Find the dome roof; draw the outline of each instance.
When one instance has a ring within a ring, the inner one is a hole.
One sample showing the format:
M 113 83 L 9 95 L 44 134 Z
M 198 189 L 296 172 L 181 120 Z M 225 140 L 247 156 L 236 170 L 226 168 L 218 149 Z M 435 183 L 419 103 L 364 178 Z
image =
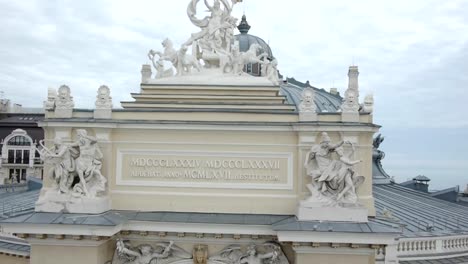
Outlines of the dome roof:
M 269 59 L 273 59 L 274 57 L 272 51 L 270 47 L 264 40 L 259 37 L 252 35 L 248 34 L 248 32 L 251 27 L 248 23 L 245 15 L 242 15 L 242 20 L 239 25 L 238 28 L 241 33 L 235 36 L 236 40 L 239 42 L 240 52 L 244 52 L 248 50 L 252 44 L 259 44 L 262 48 L 263 49 L 259 52 L 262 53 L 267 53 Z
M 301 103 L 302 93 L 305 88 L 310 88 L 314 89 L 315 93 L 314 101 L 316 105 L 317 112 L 322 113 L 334 113 L 338 112 L 341 106 L 342 101 L 342 97 L 337 93 L 334 94 L 326 91 L 327 90 L 317 88 L 310 85 L 309 82 L 303 83 L 298 81 L 293 78 L 287 78 L 285 82 L 280 85 L 280 93 L 286 96 L 289 103 L 296 105 L 297 109 Z

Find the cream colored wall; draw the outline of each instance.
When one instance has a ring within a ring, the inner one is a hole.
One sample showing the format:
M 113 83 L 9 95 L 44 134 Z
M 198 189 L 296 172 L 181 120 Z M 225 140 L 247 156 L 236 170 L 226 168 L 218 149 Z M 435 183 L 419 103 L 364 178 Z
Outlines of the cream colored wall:
M 358 190 L 360 202 L 367 206 L 371 216 L 375 215 L 374 203 L 372 195 L 372 137 L 377 128 L 372 126 L 339 126 L 335 124 L 316 126 L 298 124 L 293 127 L 285 123 L 269 126 L 265 125 L 258 131 L 258 125 L 244 126 L 243 130 L 235 131 L 239 126 L 213 125 L 208 128 L 195 124 L 189 124 L 176 129 L 169 125 L 157 124 L 128 124 L 110 123 L 100 124 L 74 123 L 74 127 L 67 127 L 60 123 L 54 124 L 50 123 L 44 131 L 50 145 L 56 135 L 69 140 L 76 139 L 76 128 L 87 128 L 90 134 L 97 136 L 100 140 L 99 144 L 104 154 L 102 173 L 108 177 L 108 183 L 112 201 L 112 208 L 122 210 L 166 211 L 185 211 L 208 212 L 282 214 L 295 214 L 298 201 L 309 195 L 305 185 L 311 180 L 305 175 L 303 164 L 305 156 L 311 145 L 320 142 L 320 132 L 327 131 L 334 142 L 351 139 L 355 141 L 356 151 L 355 158 L 364 161 L 355 166 L 356 171 L 367 179 Z M 116 163 L 118 150 L 140 150 L 232 152 L 292 153 L 292 169 L 294 178 L 292 190 L 220 188 L 170 187 L 116 185 L 117 168 Z M 214 119 L 247 121 L 269 117 L 270 115 L 229 113 L 169 113 L 113 112 L 115 119 L 135 119 L 146 120 L 164 118 L 159 115 L 167 115 L 169 119 Z M 340 119 L 340 115 L 319 115 L 321 121 L 334 122 Z M 273 115 L 283 122 L 297 115 Z M 50 186 L 50 179 L 45 179 L 45 186 Z M 360 118 L 364 119 L 372 117 L 368 115 Z M 44 171 L 47 172 L 47 164 Z
M 229 189 L 225 188 L 218 189 L 208 188 L 180 188 L 141 186 L 117 186 L 115 179 L 110 179 L 109 184 L 112 195 L 113 208 L 127 210 L 134 209 L 136 205 L 142 210 L 198 211 L 203 212 L 256 213 L 291 214 L 295 212 L 297 185 L 293 186 L 292 190 Z M 196 151 L 211 152 L 237 152 L 246 153 L 251 152 L 272 153 L 279 152 L 292 154 L 294 159 L 297 153 L 297 138 L 294 133 L 286 132 L 202 131 L 192 130 L 188 131 L 172 130 L 140 130 L 135 134 L 135 130 L 125 129 L 115 129 L 112 134 L 113 148 L 113 160 L 117 160 L 117 150 L 129 150 L 133 149 L 146 150 Z M 112 166 L 110 175 L 116 175 L 116 166 Z M 293 175 L 297 174 L 294 166 Z M 134 138 L 137 133 L 138 138 Z
M 375 260 L 373 256 L 358 255 L 348 254 L 321 254 L 316 253 L 312 254 L 296 254 L 296 260 L 295 264 L 309 264 L 313 263 L 328 264 L 374 264 Z
M 31 250 L 31 258 L 30 263 L 33 264 L 73 264 L 103 264 L 107 261 L 112 259 L 113 249 L 115 242 L 113 241 L 109 241 L 98 246 L 87 246 L 83 245 L 71 246 L 47 245 L 32 245 Z M 56 253 L 60 251 L 60 255 Z
M 8 256 L 6 255 L 0 255 L 0 263 L 3 264 L 28 264 L 30 263 L 29 259 L 27 259 L 23 257 Z

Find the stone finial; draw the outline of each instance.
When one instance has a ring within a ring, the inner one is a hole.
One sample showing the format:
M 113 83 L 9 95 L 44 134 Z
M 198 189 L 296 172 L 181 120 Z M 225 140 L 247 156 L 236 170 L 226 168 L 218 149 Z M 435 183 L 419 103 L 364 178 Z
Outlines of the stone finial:
M 348 76 L 349 77 L 348 88 L 349 90 L 353 90 L 358 92 L 357 94 L 359 97 L 359 90 L 358 77 L 359 75 L 358 66 L 351 66 L 349 67 Z
M 57 93 L 55 89 L 50 87 L 49 86 L 48 91 L 47 99 L 48 100 L 44 101 L 44 109 L 47 110 L 54 110 L 55 108 L 55 102 L 57 95 Z
M 360 112 L 365 113 L 367 113 L 372 114 L 373 112 L 374 102 L 374 98 L 372 93 L 370 93 L 365 96 L 363 104 L 362 104 Z
M 94 118 L 97 119 L 107 119 L 111 118 L 112 112 L 112 98 L 110 95 L 110 88 L 105 85 L 101 85 L 103 86 L 100 86 L 97 92 L 96 100 L 95 104 L 96 108 L 94 111 Z
M 359 91 L 358 78 L 359 74 L 358 67 L 356 66 L 351 66 L 349 67 L 348 78 L 349 76 L 348 88 L 345 92 L 344 101 L 342 105 L 341 109 L 343 113 L 355 113 L 359 111 Z
M 348 88 L 345 92 L 343 102 L 341 106 L 342 116 L 342 121 L 349 122 L 359 122 L 359 111 L 360 107 L 359 102 L 359 90 L 358 77 L 359 75 L 358 66 L 350 66 L 349 68 L 348 75 L 349 79 L 348 84 Z
M 110 90 L 107 85 L 103 85 L 101 86 L 100 86 L 97 92 L 96 100 L 95 105 L 96 105 L 96 109 L 111 109 L 112 107 L 112 98 L 110 95 Z
M 301 102 L 299 106 L 299 113 L 300 121 L 316 121 L 317 119 L 316 107 L 314 99 L 315 97 L 315 91 L 311 88 L 305 88 L 302 93 L 301 98 Z
M 55 101 L 55 117 L 58 118 L 71 118 L 72 116 L 73 109 L 74 105 L 73 98 L 71 95 L 71 91 L 69 87 L 65 85 L 63 85 L 59 87 L 57 95 Z
M 316 112 L 316 106 L 314 101 L 315 93 L 313 89 L 309 88 L 305 88 L 302 93 L 301 98 L 301 102 L 299 106 L 299 111 L 302 112 Z
M 143 64 L 142 66 L 141 73 L 141 83 L 148 83 L 148 82 L 151 78 L 152 72 L 151 65 L 147 64 Z
M 239 32 L 242 34 L 247 34 L 251 27 L 248 23 L 246 19 L 246 15 L 244 14 L 242 17 L 242 19 L 240 23 L 237 28 L 238 28 Z
M 73 109 L 74 105 L 73 98 L 71 95 L 71 90 L 67 85 L 63 85 L 59 87 L 57 95 L 55 102 L 55 105 L 57 109 Z

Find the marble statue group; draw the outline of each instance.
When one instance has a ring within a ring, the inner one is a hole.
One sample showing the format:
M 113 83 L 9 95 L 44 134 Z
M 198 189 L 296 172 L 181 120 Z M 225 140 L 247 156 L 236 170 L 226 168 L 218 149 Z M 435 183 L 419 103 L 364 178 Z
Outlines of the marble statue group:
M 324 202 L 332 204 L 347 203 L 357 203 L 356 189 L 364 180 L 364 176 L 358 176 L 353 167 L 362 160 L 353 160 L 351 156 L 354 154 L 354 145 L 350 142 L 346 142 L 342 141 L 335 144 L 332 143 L 330 138 L 325 131 L 321 136 L 321 142 L 311 147 L 310 151 L 307 152 L 304 164 L 307 174 L 313 180 L 307 186 L 311 193 L 310 201 Z M 345 149 L 345 145 L 349 145 L 350 151 L 346 153 Z
M 260 245 L 250 244 L 244 248 L 240 245 L 230 245 L 209 257 L 207 245 L 196 245 L 191 253 L 176 245 L 175 246 L 173 241 L 167 242 L 158 242 L 153 246 L 149 244 L 143 244 L 133 247 L 129 240 L 118 240 L 116 250 L 111 264 L 158 264 L 162 263 L 167 264 L 173 263 L 184 264 L 273 264 L 289 264 L 289 263 L 281 248 L 277 243 L 271 242 L 267 242 Z
M 42 140 L 39 144 L 43 147 L 38 150 L 44 162 L 52 165 L 47 173 L 49 178 L 53 179 L 54 187 L 58 193 L 67 195 L 69 194 L 75 197 L 79 197 L 83 196 L 92 198 L 98 196 L 105 191 L 106 178 L 101 173 L 102 159 L 103 155 L 97 143 L 96 138 L 88 135 L 86 130 L 82 129 L 77 129 L 77 141 L 70 143 L 64 143 L 61 138 L 55 138 L 53 148 L 47 148 Z
M 276 85 L 279 85 L 277 66 L 277 60 L 269 57 L 258 44 L 252 44 L 247 51 L 243 52 L 239 51 L 239 44 L 234 37 L 234 30 L 238 19 L 231 15 L 232 9 L 239 0 L 214 0 L 212 5 L 207 0 L 203 0 L 206 7 L 210 15 L 201 19 L 197 18 L 197 6 L 200 0 L 191 0 L 187 8 L 187 13 L 190 21 L 201 30 L 199 32 L 192 34 L 190 38 L 181 45 L 180 49 L 176 49 L 172 41 L 167 37 L 162 43 L 163 51 L 149 50 L 148 56 L 156 71 L 156 79 L 174 76 L 190 75 L 193 71 L 198 72 L 208 69 L 218 69 L 221 74 L 242 75 L 245 64 L 258 63 L 262 66 L 262 76 L 266 77 Z M 166 68 L 164 62 L 170 62 L 171 66 Z M 189 47 L 191 47 L 192 54 L 188 54 Z

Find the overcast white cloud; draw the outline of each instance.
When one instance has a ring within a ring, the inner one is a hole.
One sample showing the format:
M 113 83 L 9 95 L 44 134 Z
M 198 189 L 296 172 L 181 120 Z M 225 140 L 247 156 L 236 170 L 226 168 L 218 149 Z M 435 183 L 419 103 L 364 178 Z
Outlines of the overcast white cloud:
M 468 0 L 393 0 L 317 1 L 295 0 L 286 1 L 256 0 L 245 0 L 234 12 L 239 19 L 244 11 L 252 28 L 249 33 L 260 36 L 269 42 L 283 74 L 304 81 L 309 80 L 314 86 L 326 88 L 333 86 L 345 91 L 347 68 L 353 62 L 361 68 L 360 82 L 362 93 L 373 92 L 376 99 L 375 121 L 382 126 L 387 139 L 382 146 L 387 152 L 386 167 L 399 179 L 424 174 L 432 178 L 438 188 L 468 183 L 468 157 L 467 153 L 468 123 L 466 104 L 468 81 Z M 131 1 L 119 0 L 83 1 L 59 0 L 26 0 L 20 1 L 0 0 L 0 24 L 2 28 L 0 36 L 0 89 L 9 98 L 26 106 L 40 106 L 49 86 L 56 87 L 65 83 L 71 86 L 77 107 L 92 107 L 96 90 L 102 83 L 111 86 L 115 101 L 130 100 L 130 92 L 138 91 L 141 64 L 147 62 L 146 54 L 150 48 L 159 48 L 164 37 L 170 37 L 179 45 L 197 30 L 188 20 L 185 10 L 188 1 L 139 0 Z M 437 142 L 447 143 L 441 146 Z

